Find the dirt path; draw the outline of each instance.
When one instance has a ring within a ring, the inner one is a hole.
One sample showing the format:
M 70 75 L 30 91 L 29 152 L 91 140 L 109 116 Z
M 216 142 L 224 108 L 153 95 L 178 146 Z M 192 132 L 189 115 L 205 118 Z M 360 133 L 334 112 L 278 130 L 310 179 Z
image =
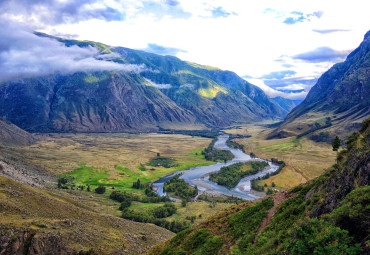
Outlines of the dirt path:
M 293 194 L 288 194 L 287 190 L 282 192 L 280 192 L 272 196 L 273 202 L 274 200 L 274 206 L 270 209 L 266 218 L 264 219 L 259 228 L 257 231 L 256 236 L 254 241 L 256 241 L 258 235 L 270 222 L 275 213 L 278 206 L 283 202 L 289 198 L 293 196 Z

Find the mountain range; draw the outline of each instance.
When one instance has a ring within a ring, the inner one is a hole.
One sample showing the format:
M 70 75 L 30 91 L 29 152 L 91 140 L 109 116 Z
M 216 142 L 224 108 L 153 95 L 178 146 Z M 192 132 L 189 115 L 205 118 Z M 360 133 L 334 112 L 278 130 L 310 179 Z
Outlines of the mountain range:
M 342 63 L 336 64 L 323 74 L 312 88 L 303 102 L 293 109 L 288 115 L 282 124 L 275 130 L 271 133 L 270 138 L 277 137 L 286 137 L 295 135 L 310 134 L 311 136 L 320 133 L 329 132 L 331 136 L 336 135 L 345 136 L 360 127 L 363 120 L 370 115 L 370 31 L 366 33 L 363 41 L 358 48 L 348 55 L 347 59 Z
M 87 41 L 66 40 L 40 33 L 35 33 L 39 36 L 59 41 L 67 46 L 90 47 L 97 48 L 100 53 L 99 57 L 104 58 L 111 57 L 110 62 L 134 65 L 140 67 L 141 71 L 110 71 L 78 72 L 65 74 L 59 73 L 43 76 L 5 81 L 0 84 L 0 116 L 28 131 L 37 132 L 64 132 L 81 131 L 85 132 L 118 131 L 151 131 L 161 129 L 197 129 L 228 126 L 234 123 L 253 122 L 268 119 L 281 119 L 286 116 L 288 110 L 269 98 L 262 90 L 229 71 L 224 71 L 211 67 L 183 61 L 173 56 L 162 56 L 121 47 L 110 47 L 104 44 Z

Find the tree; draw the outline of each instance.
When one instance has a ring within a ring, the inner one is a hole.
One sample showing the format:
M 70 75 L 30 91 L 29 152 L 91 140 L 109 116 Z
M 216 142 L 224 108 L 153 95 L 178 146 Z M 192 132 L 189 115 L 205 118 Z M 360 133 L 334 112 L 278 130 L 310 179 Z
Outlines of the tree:
M 337 135 L 333 141 L 332 140 L 332 145 L 333 151 L 338 151 L 338 150 L 341 145 L 341 141 L 339 137 Z

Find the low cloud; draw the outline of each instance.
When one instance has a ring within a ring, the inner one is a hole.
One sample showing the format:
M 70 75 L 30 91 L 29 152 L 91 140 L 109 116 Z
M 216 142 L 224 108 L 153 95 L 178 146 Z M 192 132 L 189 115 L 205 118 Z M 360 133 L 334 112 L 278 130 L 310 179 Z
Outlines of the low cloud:
M 263 80 L 257 79 L 253 79 L 251 80 L 247 80 L 251 83 L 257 86 L 263 90 L 270 98 L 281 97 L 293 100 L 299 100 L 303 99 L 307 96 L 308 92 L 309 91 L 302 91 L 297 93 L 293 92 L 288 93 L 277 90 L 266 85 Z
M 109 21 L 119 21 L 125 18 L 124 14 L 118 10 L 104 4 L 97 0 L 81 0 L 77 1 L 69 0 L 64 1 L 54 0 L 11 0 L 9 1 L 0 1 L 0 12 L 2 17 L 11 17 L 9 16 L 17 17 L 16 20 L 21 20 L 26 23 L 60 24 L 67 23 L 74 23 L 90 19 L 97 19 Z
M 181 49 L 169 47 L 162 46 L 154 43 L 149 43 L 147 47 L 148 48 L 141 49 L 144 51 L 161 55 L 170 55 L 175 56 L 179 53 L 182 52 L 186 52 L 186 51 Z
M 351 51 L 352 50 L 342 51 L 338 51 L 334 50 L 329 47 L 320 47 L 311 51 L 299 54 L 292 57 L 294 59 L 312 63 L 329 62 L 336 62 L 343 61 L 346 57 Z
M 326 29 L 322 30 L 316 29 L 314 29 L 311 31 L 323 34 L 325 34 L 337 32 L 347 32 L 352 30 L 342 29 Z
M 100 54 L 96 48 L 92 47 L 81 48 L 77 46 L 67 47 L 62 43 L 56 40 L 44 37 L 40 37 L 27 30 L 14 24 L 7 22 L 0 22 L 1 29 L 0 34 L 0 81 L 12 79 L 31 77 L 59 73 L 72 73 L 82 71 L 84 72 L 108 70 L 134 72 L 141 72 L 148 69 L 143 65 L 137 65 L 121 64 L 110 61 L 118 56 L 111 54 Z
M 151 79 L 144 78 L 150 85 L 155 87 L 159 89 L 168 89 L 172 88 L 172 85 L 170 84 L 158 84 L 150 80 Z

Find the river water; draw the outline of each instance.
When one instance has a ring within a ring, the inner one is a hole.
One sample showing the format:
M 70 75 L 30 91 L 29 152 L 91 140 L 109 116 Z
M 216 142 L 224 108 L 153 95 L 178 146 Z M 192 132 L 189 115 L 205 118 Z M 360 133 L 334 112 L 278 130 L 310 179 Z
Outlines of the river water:
M 186 170 L 176 172 L 166 176 L 157 181 L 151 185 L 157 188 L 156 193 L 162 196 L 167 195 L 163 190 L 163 184 L 174 176 L 180 173 L 184 174 L 179 178 L 183 179 L 192 186 L 197 186 L 199 190 L 206 191 L 215 191 L 230 196 L 239 197 L 248 200 L 252 200 L 260 198 L 251 194 L 251 180 L 256 179 L 265 175 L 276 171 L 279 166 L 267 161 L 270 165 L 267 169 L 256 174 L 247 176 L 241 179 L 239 183 L 233 188 L 229 189 L 214 182 L 210 181 L 208 175 L 213 172 L 219 171 L 222 167 L 231 165 L 240 162 L 246 162 L 252 160 L 251 157 L 240 150 L 228 147 L 225 143 L 229 137 L 228 135 L 220 135 L 214 146 L 215 149 L 229 150 L 234 156 L 235 158 L 225 163 L 218 163 L 208 166 L 202 166 L 190 168 Z M 255 157 L 253 160 L 266 161 Z

